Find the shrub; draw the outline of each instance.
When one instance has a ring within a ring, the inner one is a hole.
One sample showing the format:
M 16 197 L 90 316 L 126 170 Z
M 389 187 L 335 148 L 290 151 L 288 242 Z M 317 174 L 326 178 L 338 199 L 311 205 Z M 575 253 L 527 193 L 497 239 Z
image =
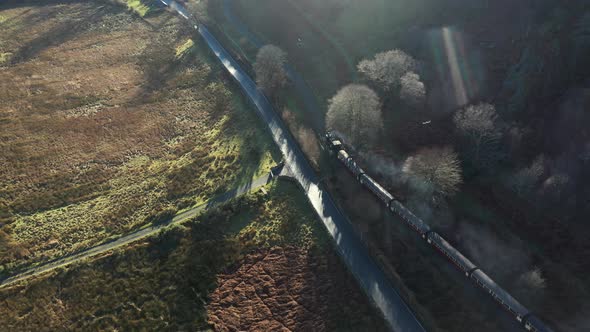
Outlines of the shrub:
M 455 194 L 458 190 L 459 186 L 462 182 L 462 170 L 456 153 L 449 147 L 441 148 L 429 148 L 423 149 L 407 159 L 403 166 L 403 173 L 419 182 L 424 182 L 425 185 L 432 185 L 437 193 L 447 196 Z
M 531 164 L 529 167 L 524 167 L 508 178 L 508 187 L 512 190 L 519 196 L 524 197 L 529 195 L 533 192 L 541 177 L 545 171 L 545 163 L 543 155 L 539 155 Z

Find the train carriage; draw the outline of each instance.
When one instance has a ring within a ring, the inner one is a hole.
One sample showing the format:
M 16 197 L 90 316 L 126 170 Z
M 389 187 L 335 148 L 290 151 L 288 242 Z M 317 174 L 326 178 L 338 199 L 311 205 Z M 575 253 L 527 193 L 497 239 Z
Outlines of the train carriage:
M 447 257 L 452 262 L 468 276 L 477 266 L 464 256 L 456 249 L 442 237 L 436 232 L 429 232 L 428 235 L 428 242 L 431 244 Z
M 400 216 L 404 222 L 405 222 L 413 229 L 417 232 L 425 239 L 427 233 L 430 231 L 430 227 L 424 222 L 419 218 L 413 214 L 413 213 L 397 200 L 392 200 L 389 205 L 390 210 Z
M 524 322 L 525 329 L 529 331 L 536 332 L 553 332 L 553 330 L 548 327 L 537 317 L 534 314 L 531 313 L 527 314 L 523 320 Z
M 394 198 L 390 193 L 370 177 L 363 173 L 359 178 L 360 183 L 369 189 L 373 193 L 382 201 L 386 204 L 389 204 Z
M 356 176 L 358 181 L 359 180 L 361 175 L 365 174 L 364 170 L 363 170 L 345 150 L 340 150 L 338 153 L 338 159 L 345 164 L 345 166 Z
M 344 149 L 344 144 L 336 134 L 330 133 L 325 135 L 331 150 L 337 152 L 337 157 L 355 176 L 359 182 L 373 193 L 382 201 L 385 203 L 389 210 L 397 214 L 413 229 L 417 232 L 442 254 L 446 257 L 469 278 L 490 295 L 505 309 L 509 312 L 524 326 L 526 330 L 536 332 L 553 332 L 544 323 L 531 313 L 507 292 L 498 285 L 488 276 L 437 233 L 432 231 L 428 225 L 415 215 L 378 183 L 365 173 L 364 171 Z
M 519 322 L 523 322 L 523 318 L 530 312 L 508 293 L 497 284 L 486 274 L 482 270 L 477 270 L 471 274 L 471 278 L 475 281 L 478 286 L 482 288 L 487 292 L 499 303 L 508 311 L 513 315 L 514 315 Z

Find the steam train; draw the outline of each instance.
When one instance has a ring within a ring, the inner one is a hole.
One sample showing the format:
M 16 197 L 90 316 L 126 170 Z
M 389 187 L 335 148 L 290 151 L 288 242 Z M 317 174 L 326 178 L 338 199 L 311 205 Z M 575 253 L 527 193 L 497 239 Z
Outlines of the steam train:
M 345 149 L 342 139 L 335 132 L 328 132 L 325 136 L 327 146 L 355 177 L 358 181 L 384 203 L 391 212 L 397 215 L 413 230 L 421 236 L 424 240 L 445 257 L 468 278 L 487 293 L 519 322 L 527 331 L 540 332 L 551 332 L 551 329 L 495 282 L 479 268 L 450 244 L 440 235 L 434 231 L 423 221 L 415 215 L 398 200 L 365 172 Z

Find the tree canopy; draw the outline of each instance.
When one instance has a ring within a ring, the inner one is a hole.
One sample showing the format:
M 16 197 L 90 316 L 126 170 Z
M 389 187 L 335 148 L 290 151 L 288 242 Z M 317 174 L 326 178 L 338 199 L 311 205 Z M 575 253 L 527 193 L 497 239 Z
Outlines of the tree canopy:
M 410 105 L 417 106 L 421 105 L 424 101 L 426 93 L 426 89 L 424 83 L 420 81 L 420 76 L 413 72 L 407 72 L 400 80 L 401 87 L 400 92 L 400 98 L 405 102 Z
M 455 194 L 458 190 L 459 186 L 462 182 L 462 169 L 456 152 L 450 147 L 444 147 L 442 148 L 424 148 L 408 158 L 403 165 L 403 173 L 413 179 L 420 181 L 424 181 L 433 186 L 435 191 L 443 195 L 448 196 Z
M 346 137 L 350 143 L 360 148 L 365 146 L 374 144 L 378 137 L 382 127 L 381 106 L 380 100 L 375 92 L 365 85 L 351 84 L 340 89 L 334 97 L 330 99 L 328 112 L 326 118 L 326 126 L 328 130 L 336 130 Z
M 406 73 L 417 70 L 417 63 L 411 56 L 400 50 L 391 50 L 385 52 L 377 53 L 373 59 L 366 59 L 361 61 L 357 67 L 359 72 L 368 79 L 376 84 L 380 88 L 384 90 L 390 90 L 399 87 L 401 79 Z
M 287 75 L 284 68 L 287 58 L 286 53 L 278 47 L 273 45 L 265 45 L 258 51 L 254 68 L 256 76 L 256 82 L 265 92 L 272 95 L 279 89 L 286 85 L 287 81 Z

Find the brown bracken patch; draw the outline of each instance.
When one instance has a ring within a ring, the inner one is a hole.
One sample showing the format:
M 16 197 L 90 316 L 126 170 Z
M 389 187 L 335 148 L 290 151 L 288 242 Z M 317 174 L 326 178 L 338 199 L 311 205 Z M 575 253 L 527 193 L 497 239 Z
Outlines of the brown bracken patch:
M 207 310 L 209 322 L 216 331 L 312 331 L 357 330 L 355 326 L 357 322 L 350 322 L 351 318 L 364 321 L 362 326 L 375 325 L 371 330 L 384 330 L 380 320 L 369 314 L 370 305 L 352 278 L 345 269 L 335 254 L 319 254 L 292 247 L 275 247 L 271 249 L 260 250 L 247 256 L 237 264 L 218 276 L 218 288 L 211 294 Z M 339 326 L 345 322 L 346 326 Z

